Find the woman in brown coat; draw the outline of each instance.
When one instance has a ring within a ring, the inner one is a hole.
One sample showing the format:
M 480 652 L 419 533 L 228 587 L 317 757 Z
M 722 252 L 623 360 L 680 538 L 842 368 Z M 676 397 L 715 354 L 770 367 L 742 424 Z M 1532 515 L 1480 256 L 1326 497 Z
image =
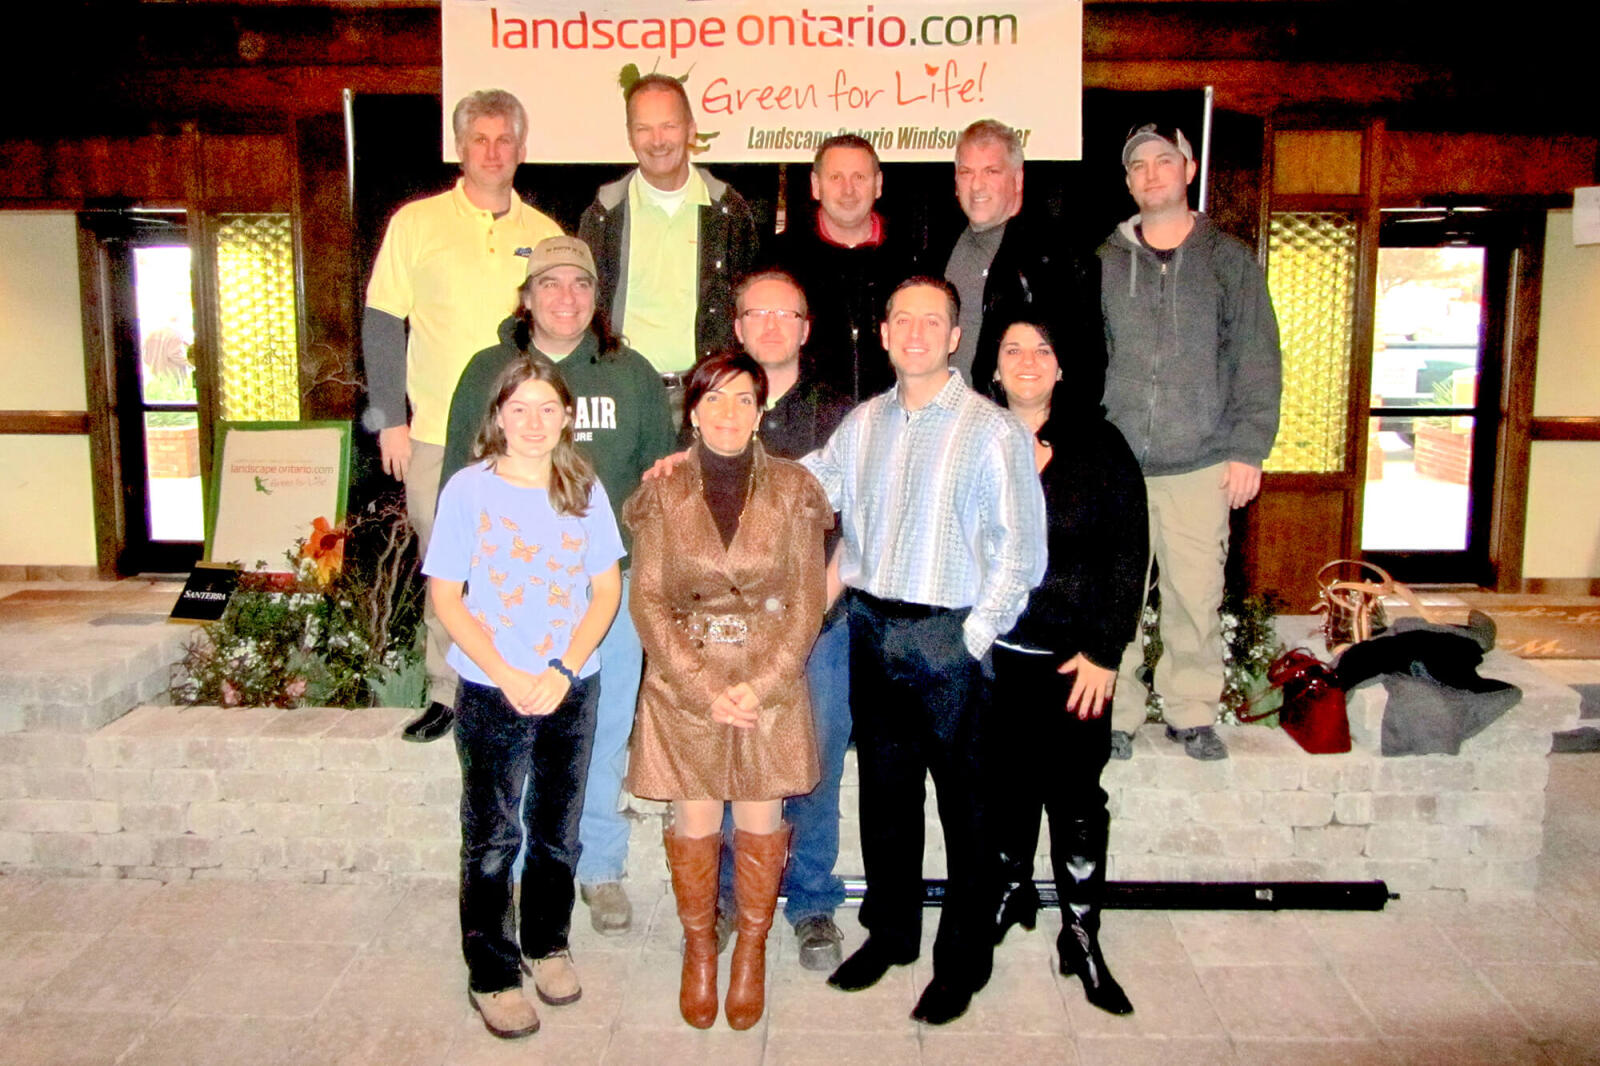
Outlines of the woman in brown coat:
M 648 658 L 632 741 L 628 787 L 635 795 L 672 801 L 673 820 L 664 837 L 685 944 L 679 1009 L 692 1026 L 707 1029 L 717 1016 L 715 911 L 724 802 L 732 801 L 738 938 L 732 957 L 725 1013 L 732 1028 L 747 1029 L 764 1011 L 764 948 L 786 859 L 790 831 L 781 819 L 783 798 L 809 792 L 820 776 L 804 669 L 826 603 L 822 533 L 833 517 L 821 488 L 802 466 L 766 455 L 754 434 L 767 398 L 765 371 L 749 356 L 738 352 L 698 363 L 687 383 L 685 402 L 697 439 L 687 458 L 670 475 L 645 482 L 624 507 L 623 518 L 634 534 L 632 613 Z

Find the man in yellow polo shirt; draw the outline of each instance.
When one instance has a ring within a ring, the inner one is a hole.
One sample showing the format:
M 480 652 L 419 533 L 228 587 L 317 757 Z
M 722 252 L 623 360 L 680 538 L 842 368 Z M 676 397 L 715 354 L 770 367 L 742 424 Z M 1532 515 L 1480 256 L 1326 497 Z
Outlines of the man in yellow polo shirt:
M 606 310 L 615 329 L 663 375 L 677 419 L 681 424 L 681 380 L 698 360 L 718 351 L 738 349 L 733 330 L 733 284 L 755 266 L 758 237 L 751 209 L 736 190 L 688 160 L 697 134 L 693 113 L 683 86 L 674 77 L 649 73 L 632 84 L 624 94 L 629 142 L 640 165 L 621 179 L 602 186 L 580 220 L 579 235 L 593 250 L 599 273 L 598 306 Z
M 432 527 L 451 399 L 462 370 L 475 353 L 495 343 L 500 322 L 514 309 L 530 251 L 543 239 L 562 234 L 559 225 L 515 196 L 513 178 L 525 155 L 527 116 L 516 96 L 500 90 L 480 90 L 461 99 L 451 118 L 463 174 L 450 191 L 404 204 L 390 220 L 367 289 L 361 341 L 370 403 L 363 422 L 378 435 L 383 470 L 405 484 L 408 516 L 425 554 Z M 425 608 L 429 709 L 405 728 L 406 739 L 426 741 L 445 735 L 453 721 L 457 676 L 445 661 L 450 639 L 430 608 Z

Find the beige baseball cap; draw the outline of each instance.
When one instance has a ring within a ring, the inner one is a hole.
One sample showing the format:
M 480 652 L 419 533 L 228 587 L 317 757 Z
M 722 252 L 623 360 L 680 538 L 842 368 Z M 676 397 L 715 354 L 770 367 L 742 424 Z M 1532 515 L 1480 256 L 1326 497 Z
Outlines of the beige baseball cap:
M 534 248 L 528 258 L 527 277 L 534 277 L 556 267 L 563 266 L 577 267 L 585 271 L 592 277 L 597 277 L 596 266 L 590 249 L 585 242 L 577 238 L 563 235 L 544 239 Z

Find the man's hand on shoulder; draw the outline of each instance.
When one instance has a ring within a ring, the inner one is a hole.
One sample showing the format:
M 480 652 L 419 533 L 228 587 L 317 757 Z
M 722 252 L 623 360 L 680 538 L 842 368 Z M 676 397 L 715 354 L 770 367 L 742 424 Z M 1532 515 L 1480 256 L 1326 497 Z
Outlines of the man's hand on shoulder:
M 411 444 L 408 425 L 403 424 L 379 430 L 378 436 L 382 469 L 397 481 L 404 482 L 411 458 Z
M 1223 483 L 1230 508 L 1236 509 L 1245 505 L 1257 496 L 1261 488 L 1262 472 L 1260 468 L 1243 462 L 1229 461 L 1226 465 L 1226 470 Z
M 688 456 L 688 451 L 684 450 L 665 456 L 658 460 L 640 476 L 642 481 L 648 481 L 669 476 Z

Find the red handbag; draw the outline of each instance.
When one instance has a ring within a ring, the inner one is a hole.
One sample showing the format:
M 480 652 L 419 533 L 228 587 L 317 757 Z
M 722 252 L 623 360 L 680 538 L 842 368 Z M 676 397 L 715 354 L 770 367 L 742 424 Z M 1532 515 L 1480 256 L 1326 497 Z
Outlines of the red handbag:
M 1344 691 L 1337 683 L 1331 667 L 1304 648 L 1295 648 L 1285 652 L 1271 663 L 1266 674 L 1272 690 L 1282 689 L 1283 697 L 1280 707 L 1253 715 L 1248 714 L 1248 707 L 1238 713 L 1240 723 L 1258 722 L 1277 712 L 1280 725 L 1306 752 L 1316 754 L 1350 752 L 1352 745 Z

